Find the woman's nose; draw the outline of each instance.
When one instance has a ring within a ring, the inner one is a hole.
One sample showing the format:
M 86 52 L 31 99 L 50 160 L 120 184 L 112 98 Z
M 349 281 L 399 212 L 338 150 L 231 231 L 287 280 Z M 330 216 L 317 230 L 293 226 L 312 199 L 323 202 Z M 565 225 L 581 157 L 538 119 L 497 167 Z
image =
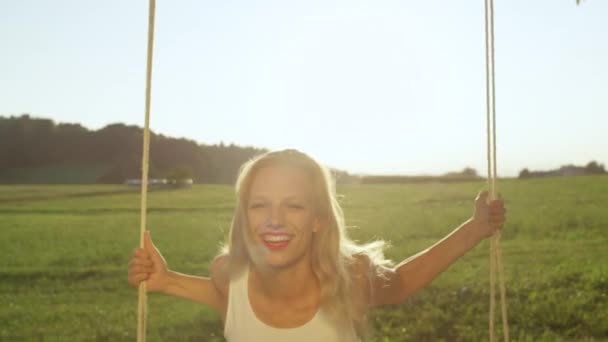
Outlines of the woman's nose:
M 274 229 L 282 227 L 283 223 L 283 216 L 280 207 L 272 207 L 268 214 L 266 225 L 269 228 L 274 228 Z

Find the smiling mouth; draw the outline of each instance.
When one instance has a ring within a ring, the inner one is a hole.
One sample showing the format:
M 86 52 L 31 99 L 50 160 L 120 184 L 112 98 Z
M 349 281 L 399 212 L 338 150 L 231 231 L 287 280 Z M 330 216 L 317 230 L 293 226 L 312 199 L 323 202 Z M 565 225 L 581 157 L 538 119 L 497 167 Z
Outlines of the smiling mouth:
M 292 239 L 293 235 L 281 233 L 266 233 L 261 235 L 263 243 L 268 249 L 274 251 L 283 249 L 287 247 Z

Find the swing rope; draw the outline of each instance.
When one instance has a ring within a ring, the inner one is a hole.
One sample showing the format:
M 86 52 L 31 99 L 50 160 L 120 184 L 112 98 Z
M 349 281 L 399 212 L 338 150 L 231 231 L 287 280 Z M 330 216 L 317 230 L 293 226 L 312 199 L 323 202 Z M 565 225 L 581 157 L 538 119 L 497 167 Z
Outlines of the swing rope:
M 144 248 L 144 237 L 146 226 L 147 200 L 148 177 L 149 161 L 150 129 L 149 127 L 151 94 L 152 59 L 153 55 L 154 32 L 155 14 L 155 0 L 149 0 L 148 36 L 147 45 L 147 59 L 146 78 L 145 101 L 145 122 L 143 134 L 142 173 L 141 185 L 140 236 L 140 248 Z M 144 342 L 146 338 L 147 299 L 147 295 L 146 281 L 142 281 L 139 286 L 138 291 L 138 319 L 137 342 Z
M 494 28 L 494 11 L 493 0 L 485 0 L 485 24 L 486 46 L 485 52 L 486 62 L 486 99 L 487 121 L 487 154 L 488 176 L 488 183 L 491 201 L 496 199 L 496 180 L 497 176 L 496 165 L 496 115 L 495 97 Z M 490 342 L 495 342 L 495 301 L 496 273 L 498 273 L 500 293 L 503 330 L 504 342 L 509 341 L 509 329 L 507 315 L 504 273 L 500 243 L 501 232 L 497 231 L 490 239 L 490 290 L 489 325 L 489 336 Z

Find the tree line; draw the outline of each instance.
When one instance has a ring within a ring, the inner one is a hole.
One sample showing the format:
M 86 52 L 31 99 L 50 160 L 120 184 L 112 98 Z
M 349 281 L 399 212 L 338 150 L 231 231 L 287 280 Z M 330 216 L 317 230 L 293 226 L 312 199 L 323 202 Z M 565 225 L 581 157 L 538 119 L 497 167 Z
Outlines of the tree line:
M 52 120 L 21 115 L 6 117 L 0 116 L 0 183 L 24 182 L 24 178 L 13 176 L 31 170 L 39 170 L 26 183 L 48 183 L 41 175 L 53 172 L 52 167 L 62 166 L 59 172 L 67 173 L 60 181 L 66 183 L 78 182 L 122 183 L 127 179 L 140 178 L 143 132 L 143 128 L 117 123 L 108 125 L 98 130 L 90 130 L 76 123 L 56 123 Z M 178 139 L 151 132 L 150 141 L 150 178 L 191 178 L 197 183 L 233 184 L 241 165 L 255 155 L 265 152 L 264 149 L 227 144 L 205 145 L 185 138 Z M 356 176 L 340 170 L 331 170 L 338 183 L 393 183 L 439 181 L 452 182 L 477 180 L 482 179 L 473 168 L 467 167 L 461 171 L 447 173 L 441 176 Z M 584 175 L 589 174 L 607 174 L 604 165 L 592 160 L 585 166 L 566 165 L 557 170 L 541 171 L 521 170 L 519 178 Z M 88 169 L 93 169 L 84 177 L 77 177 Z
M 532 171 L 527 168 L 522 169 L 519 174 L 518 178 L 552 177 L 567 176 L 574 176 L 597 175 L 604 175 L 608 174 L 606 170 L 604 165 L 599 163 L 596 161 L 590 161 L 584 166 L 578 166 L 571 164 L 561 166 L 559 169 L 550 170 L 546 170 Z
M 99 171 L 93 180 L 100 183 L 123 183 L 125 179 L 141 177 L 141 165 L 143 128 L 117 123 L 108 125 L 98 130 L 90 130 L 78 124 L 70 123 L 55 123 L 53 120 L 22 115 L 5 117 L 0 116 L 0 182 L 11 182 L 6 176 L 10 170 L 48 167 L 60 165 L 75 166 L 95 166 Z M 178 139 L 151 132 L 150 139 L 150 160 L 149 177 L 154 178 L 164 178 L 178 174 L 182 177 L 191 175 L 195 182 L 210 183 L 234 183 L 241 163 L 266 150 L 260 148 L 239 146 L 231 144 L 204 145 L 191 140 L 182 138 Z

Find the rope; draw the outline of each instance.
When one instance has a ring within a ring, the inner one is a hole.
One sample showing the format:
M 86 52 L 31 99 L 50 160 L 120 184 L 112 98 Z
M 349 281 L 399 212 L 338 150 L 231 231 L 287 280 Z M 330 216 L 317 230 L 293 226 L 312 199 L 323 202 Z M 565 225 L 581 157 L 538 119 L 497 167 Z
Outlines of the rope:
M 493 0 L 485 0 L 485 23 L 486 45 L 486 99 L 487 121 L 487 153 L 488 175 L 488 183 L 490 192 L 489 201 L 496 200 L 496 181 L 497 175 L 496 164 L 496 112 L 495 99 L 494 26 L 494 13 Z M 498 273 L 498 278 L 500 291 L 503 332 L 504 341 L 509 341 L 509 331 L 506 304 L 506 294 L 504 280 L 504 270 L 502 260 L 500 242 L 501 233 L 499 231 L 490 238 L 490 280 L 489 338 L 491 342 L 495 341 L 494 333 L 495 329 L 494 325 L 495 321 L 495 301 L 496 273 Z
M 147 59 L 146 78 L 145 101 L 145 122 L 143 134 L 142 169 L 141 191 L 140 232 L 140 248 L 144 248 L 144 235 L 146 227 L 147 198 L 149 159 L 150 131 L 149 127 L 151 91 L 152 61 L 153 53 L 154 34 L 155 10 L 155 0 L 149 0 L 148 36 L 147 45 Z M 138 320 L 137 341 L 142 342 L 146 340 L 147 295 L 146 281 L 142 281 L 139 286 L 138 291 Z

